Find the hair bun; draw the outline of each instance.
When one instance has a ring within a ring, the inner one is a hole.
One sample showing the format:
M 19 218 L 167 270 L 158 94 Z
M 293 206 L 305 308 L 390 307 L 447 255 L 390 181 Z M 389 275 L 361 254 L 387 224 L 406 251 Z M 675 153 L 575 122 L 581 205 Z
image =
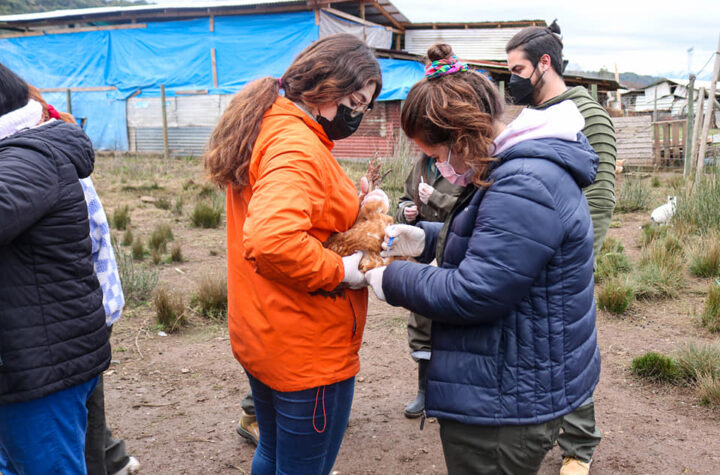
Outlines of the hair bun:
M 452 57 L 454 54 L 452 47 L 448 44 L 442 43 L 438 43 L 433 45 L 428 49 L 427 54 L 429 61 L 435 61 Z
M 549 25 L 548 30 L 549 30 L 553 33 L 559 35 L 561 35 L 561 30 L 558 24 L 557 23 L 557 19 L 556 19 Z

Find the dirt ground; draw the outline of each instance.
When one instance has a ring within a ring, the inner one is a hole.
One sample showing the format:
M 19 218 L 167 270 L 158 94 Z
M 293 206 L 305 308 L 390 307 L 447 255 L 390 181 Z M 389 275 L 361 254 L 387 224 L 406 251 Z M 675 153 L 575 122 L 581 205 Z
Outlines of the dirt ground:
M 235 433 L 242 398 L 248 389 L 247 378 L 231 354 L 226 323 L 211 321 L 191 313 L 189 326 L 168 336 L 159 336 L 150 303 L 127 309 L 112 334 L 113 361 L 105 376 L 107 416 L 115 435 L 124 438 L 130 453 L 140 460 L 143 474 L 249 474 L 254 447 Z M 632 358 L 650 350 L 672 353 L 685 341 L 718 342 L 718 339 L 696 324 L 693 316 L 700 312 L 708 282 L 688 277 L 690 283 L 678 300 L 635 304 L 624 318 L 598 311 L 599 344 L 603 358 L 602 377 L 595 393 L 597 420 L 605 438 L 595 452 L 592 474 L 720 474 L 720 411 L 700 406 L 691 390 L 647 384 L 632 376 L 629 369 Z M 334 469 L 339 474 L 446 474 L 437 422 L 429 420 L 421 432 L 418 420 L 407 420 L 401 412 L 405 404 L 415 396 L 417 372 L 408 352 L 405 328 L 407 311 L 378 301 L 371 297 L 350 423 Z M 183 216 L 178 217 L 139 200 L 144 194 L 176 200 L 188 178 L 200 183 L 200 168 L 198 160 L 130 160 L 109 156 L 99 158 L 94 178 L 108 213 L 124 204 L 130 205 L 133 233 L 147 238 L 156 222 L 171 223 L 176 242 L 180 243 L 187 262 L 160 265 L 160 284 L 189 297 L 203 274 L 223 271 L 225 263 L 224 227 L 210 230 L 192 229 L 186 216 L 193 204 L 187 197 Z M 622 240 L 631 258 L 637 257 L 639 228 L 650 213 L 620 214 L 609 234 Z M 561 455 L 557 447 L 547 455 L 540 474 L 558 473 Z M 660 191 L 657 204 L 664 202 Z

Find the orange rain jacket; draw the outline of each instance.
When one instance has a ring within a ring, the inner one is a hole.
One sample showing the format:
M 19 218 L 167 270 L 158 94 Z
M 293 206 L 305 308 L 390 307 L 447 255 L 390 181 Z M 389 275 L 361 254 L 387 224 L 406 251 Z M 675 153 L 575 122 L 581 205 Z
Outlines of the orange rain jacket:
M 332 233 L 346 231 L 356 220 L 359 204 L 356 188 L 331 154 L 333 143 L 318 124 L 286 98 L 280 96 L 265 114 L 249 165 L 249 185 L 240 191 L 228 188 L 227 211 L 229 331 L 233 353 L 246 370 L 269 387 L 279 391 L 297 391 L 334 383 L 353 377 L 359 370 L 359 352 L 367 311 L 367 289 L 345 291 L 334 297 L 312 292 L 334 290 L 344 277 L 344 267 L 340 256 L 321 245 Z

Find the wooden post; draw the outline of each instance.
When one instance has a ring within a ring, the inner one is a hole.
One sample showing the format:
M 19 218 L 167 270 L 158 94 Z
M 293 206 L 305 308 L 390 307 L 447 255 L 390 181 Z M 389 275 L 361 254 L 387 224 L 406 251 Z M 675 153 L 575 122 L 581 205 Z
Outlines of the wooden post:
M 67 113 L 71 115 L 72 115 L 72 108 L 71 89 L 67 87 L 66 91 L 66 95 Z
M 210 32 L 214 32 L 215 21 L 215 17 L 214 15 L 210 15 L 209 20 L 209 30 Z
M 360 17 L 363 21 L 362 27 L 363 29 L 363 41 L 365 42 L 367 41 L 366 28 L 365 22 L 366 18 L 365 5 L 364 1 L 361 1 L 359 6 L 360 10 Z
M 654 89 L 654 100 L 653 117 L 653 121 L 656 122 L 657 122 L 658 118 L 657 117 L 657 84 Z
M 590 94 L 596 102 L 597 100 L 598 102 L 598 89 L 597 84 L 594 83 L 590 85 Z
M 698 172 L 697 169 L 698 165 L 696 162 L 697 158 L 698 146 L 698 139 L 701 128 L 700 123 L 703 119 L 703 112 L 705 100 L 705 90 L 703 86 L 699 90 L 698 99 L 698 103 L 696 117 L 696 126 L 693 131 L 691 145 L 691 162 L 692 160 L 691 168 L 694 164 L 696 168 L 696 173 Z
M 683 174 L 686 178 L 691 169 L 692 163 L 691 164 L 692 158 L 691 153 L 692 147 L 692 143 L 690 139 L 692 135 L 693 123 L 694 118 L 693 113 L 693 109 L 694 103 L 693 99 L 695 76 L 690 73 L 687 94 L 687 119 L 685 131 L 683 137 L 684 159 L 684 170 Z
M 660 165 L 660 124 L 654 121 L 652 125 L 653 129 L 653 135 L 654 145 L 653 149 L 654 153 L 653 155 L 654 161 L 654 166 L 656 167 Z
M 680 144 L 679 140 L 680 132 L 680 125 L 677 121 L 671 124 L 671 156 L 674 162 L 679 156 L 679 150 Z
M 616 91 L 616 97 L 618 105 L 618 110 L 622 112 L 622 107 L 620 90 L 619 87 Z M 620 81 L 619 80 L 619 76 L 617 64 L 615 64 L 615 79 L 619 86 Z
M 162 123 L 163 131 L 164 151 L 164 155 L 165 159 L 169 159 L 169 153 L 168 132 L 167 121 L 166 106 L 165 85 L 161 83 L 161 99 Z
M 667 122 L 663 122 L 661 128 L 663 136 L 663 144 L 664 166 L 668 166 L 670 158 L 670 153 L 671 149 L 670 140 L 671 137 L 670 132 L 670 126 Z
M 708 137 L 710 123 L 712 119 L 716 88 L 717 81 L 720 76 L 720 37 L 719 35 L 718 48 L 715 53 L 715 59 L 713 73 L 711 77 L 711 82 L 709 94 L 710 100 L 705 114 L 705 118 L 700 138 L 700 142 L 698 156 L 698 175 L 702 173 L 702 169 L 704 165 L 704 158 L 707 145 L 707 135 Z
M 215 48 L 211 48 L 211 65 L 212 69 L 213 87 L 216 88 L 218 87 L 217 66 L 216 56 L 216 52 Z
M 498 86 L 498 88 L 501 98 L 505 99 L 505 81 L 499 81 Z

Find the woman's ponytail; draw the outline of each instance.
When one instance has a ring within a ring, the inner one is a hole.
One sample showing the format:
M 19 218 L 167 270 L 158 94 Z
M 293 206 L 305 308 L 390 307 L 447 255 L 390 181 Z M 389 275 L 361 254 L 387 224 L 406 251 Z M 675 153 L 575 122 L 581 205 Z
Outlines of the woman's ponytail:
M 249 84 L 235 95 L 219 121 L 210 138 L 208 151 L 205 155 L 205 169 L 210 181 L 219 186 L 226 186 L 231 185 L 236 188 L 241 188 L 248 184 L 248 168 L 254 145 L 258 135 L 264 114 L 273 104 L 278 97 L 280 86 L 279 80 L 271 77 L 265 77 Z

